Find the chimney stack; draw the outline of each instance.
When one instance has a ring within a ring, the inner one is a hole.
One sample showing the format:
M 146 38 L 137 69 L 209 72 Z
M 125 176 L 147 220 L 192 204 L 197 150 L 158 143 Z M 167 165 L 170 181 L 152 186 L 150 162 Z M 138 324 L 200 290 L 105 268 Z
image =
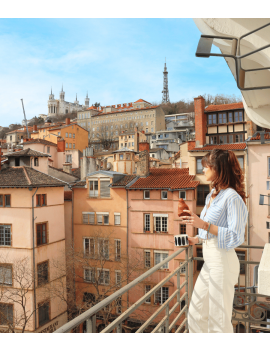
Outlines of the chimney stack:
M 207 120 L 205 112 L 205 102 L 204 97 L 200 96 L 196 98 L 194 98 L 194 102 L 195 122 L 195 139 L 196 141 L 201 147 L 205 145 L 206 143 L 207 124 Z
M 66 125 L 69 125 L 70 123 L 70 118 L 66 118 Z
M 94 156 L 93 155 L 93 147 L 91 147 L 83 150 L 83 156 L 80 160 L 80 164 L 81 180 L 84 180 L 88 174 L 96 171 L 96 160 Z
M 63 164 L 63 171 L 71 174 L 72 172 L 72 163 L 67 162 Z
M 37 125 L 33 125 L 33 132 L 36 131 L 37 131 Z
M 65 140 L 59 137 L 57 139 L 57 152 L 65 152 Z
M 146 177 L 149 175 L 149 154 L 148 150 L 145 150 L 139 153 L 139 162 L 137 162 L 137 176 Z
M 147 150 L 149 153 L 149 143 L 145 141 L 146 142 L 139 142 L 139 152 L 141 152 Z

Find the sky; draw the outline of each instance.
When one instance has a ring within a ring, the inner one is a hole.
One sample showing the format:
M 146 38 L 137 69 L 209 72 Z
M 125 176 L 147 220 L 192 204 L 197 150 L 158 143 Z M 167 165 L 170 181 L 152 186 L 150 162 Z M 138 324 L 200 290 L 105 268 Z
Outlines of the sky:
M 224 58 L 196 58 L 195 53 L 201 34 L 191 18 L 128 18 L 50 19 L 20 18 L 14 19 L 2 18 L 0 22 L 0 45 L 1 49 L 0 62 L 0 126 L 7 126 L 12 123 L 21 123 L 23 119 L 21 100 L 23 98 L 27 120 L 42 113 L 47 115 L 47 103 L 51 88 L 57 100 L 63 83 L 66 101 L 73 102 L 77 94 L 79 103 L 83 105 L 87 91 L 90 99 L 90 105 L 99 102 L 103 105 L 107 105 L 133 102 L 141 98 L 152 103 L 160 103 L 162 98 L 164 61 L 166 56 L 168 75 L 169 94 L 171 102 L 183 99 L 191 99 L 202 94 L 224 94 L 240 96 L 240 92 Z

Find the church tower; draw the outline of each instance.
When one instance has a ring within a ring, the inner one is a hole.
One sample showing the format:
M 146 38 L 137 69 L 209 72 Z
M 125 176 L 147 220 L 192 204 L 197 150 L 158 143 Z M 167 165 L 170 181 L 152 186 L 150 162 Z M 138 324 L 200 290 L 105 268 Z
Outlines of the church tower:
M 65 99 L 65 92 L 63 90 L 63 83 L 62 85 L 62 89 L 60 93 L 60 101 L 64 101 Z
M 77 106 L 79 103 L 79 101 L 77 99 L 77 92 L 76 95 L 76 100 L 74 102 Z
M 49 100 L 54 100 L 54 94 L 52 93 L 52 89 L 51 87 L 51 92 L 49 96 Z
M 85 106 L 88 107 L 89 107 L 90 98 L 89 100 L 88 95 L 88 91 L 85 99 Z

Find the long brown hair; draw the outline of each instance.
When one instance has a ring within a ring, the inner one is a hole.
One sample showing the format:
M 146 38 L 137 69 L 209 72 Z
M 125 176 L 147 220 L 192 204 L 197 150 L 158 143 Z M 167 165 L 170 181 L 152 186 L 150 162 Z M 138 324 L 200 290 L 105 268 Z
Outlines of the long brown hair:
M 216 193 L 213 197 L 217 196 L 221 189 L 226 189 L 229 187 L 233 188 L 242 198 L 245 203 L 248 196 L 246 196 L 244 188 L 244 175 L 239 163 L 233 151 L 227 150 L 218 149 L 214 149 L 205 155 L 202 160 L 202 166 L 212 168 L 216 172 L 216 176 L 211 182 L 211 186 L 216 189 Z

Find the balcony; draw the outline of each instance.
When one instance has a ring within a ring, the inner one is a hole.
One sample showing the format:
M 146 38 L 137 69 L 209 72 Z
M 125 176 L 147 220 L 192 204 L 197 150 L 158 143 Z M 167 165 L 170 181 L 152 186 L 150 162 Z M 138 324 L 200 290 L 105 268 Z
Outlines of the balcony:
M 97 321 L 102 320 L 103 310 L 110 304 L 118 300 L 123 295 L 137 288 L 145 282 L 151 281 L 151 277 L 166 264 L 181 254 L 185 254 L 185 258 L 174 271 L 165 274 L 165 278 L 158 283 L 153 288 L 143 295 L 133 304 L 129 306 L 119 315 L 114 315 L 114 318 L 99 332 L 104 333 L 116 332 L 117 333 L 127 332 L 145 333 L 158 333 L 162 332 L 167 333 L 188 333 L 188 308 L 193 288 L 193 269 L 195 261 L 203 261 L 203 258 L 193 256 L 192 252 L 192 247 L 182 247 L 164 260 L 106 298 L 64 325 L 55 331 L 55 333 L 64 333 L 75 332 L 80 325 L 86 325 L 85 332 L 90 333 L 97 333 Z M 240 260 L 240 264 L 245 265 L 245 276 L 241 276 L 242 280 L 242 286 L 240 286 L 240 275 L 238 281 L 238 287 L 235 287 L 235 293 L 232 318 L 235 333 L 270 332 L 270 296 L 263 295 L 257 293 L 258 269 L 259 262 L 252 261 Z M 134 322 L 134 313 L 154 294 L 161 290 L 165 284 L 173 280 L 171 279 L 176 279 L 175 291 L 163 301 L 154 308 L 153 313 L 142 321 L 142 318 L 135 328 L 128 327 L 129 322 Z M 264 246 L 254 246 L 242 245 L 238 248 L 259 250 L 263 250 Z M 253 285 L 247 287 L 248 275 L 253 278 Z

